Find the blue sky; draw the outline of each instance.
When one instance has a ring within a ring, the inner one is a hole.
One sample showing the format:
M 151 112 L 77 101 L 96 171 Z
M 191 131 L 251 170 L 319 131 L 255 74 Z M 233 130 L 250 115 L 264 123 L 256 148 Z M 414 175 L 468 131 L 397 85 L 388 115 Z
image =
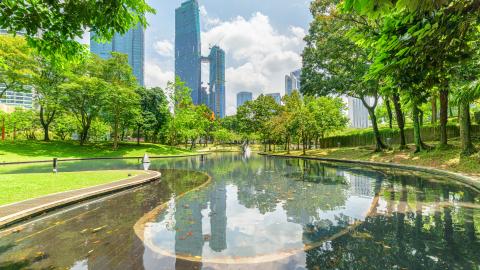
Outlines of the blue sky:
M 226 51 L 226 87 L 227 115 L 235 114 L 236 93 L 243 91 L 252 91 L 255 97 L 262 93 L 284 92 L 284 76 L 291 71 L 301 67 L 301 55 L 304 45 L 303 39 L 311 19 L 308 0 L 198 0 L 200 6 L 202 35 L 202 53 L 207 56 L 209 44 L 217 44 Z M 155 15 L 148 15 L 149 26 L 146 30 L 145 41 L 145 79 L 147 86 L 165 86 L 167 81 L 174 80 L 174 42 L 175 10 L 183 1 L 179 0 L 153 1 L 148 3 L 158 11 Z M 208 74 L 202 71 L 205 79 Z M 208 70 L 206 65 L 202 70 Z

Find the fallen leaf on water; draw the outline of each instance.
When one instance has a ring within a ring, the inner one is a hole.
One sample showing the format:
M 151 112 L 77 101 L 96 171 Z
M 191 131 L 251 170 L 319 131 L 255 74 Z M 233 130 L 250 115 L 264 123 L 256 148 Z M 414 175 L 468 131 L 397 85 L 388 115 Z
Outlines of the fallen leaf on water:
M 15 229 L 14 228 L 13 233 L 18 233 L 24 230 L 23 229 L 22 227 L 19 227 Z
M 187 236 L 192 236 L 193 234 L 190 230 L 187 234 Z
M 194 258 L 199 259 L 203 258 L 200 256 L 194 256 Z
M 99 227 L 92 230 L 92 233 L 95 233 L 100 231 L 106 228 L 107 226 L 106 224 L 105 226 Z

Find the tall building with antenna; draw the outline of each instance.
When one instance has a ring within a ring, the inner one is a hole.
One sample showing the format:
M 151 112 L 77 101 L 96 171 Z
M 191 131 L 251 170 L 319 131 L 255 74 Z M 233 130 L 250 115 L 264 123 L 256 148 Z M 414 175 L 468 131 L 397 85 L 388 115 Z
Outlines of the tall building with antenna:
M 224 118 L 226 113 L 225 105 L 226 101 L 225 72 L 225 51 L 216 45 L 210 48 L 210 55 L 201 57 L 200 23 L 199 6 L 197 0 L 188 0 L 176 9 L 175 20 L 175 75 L 185 82 L 186 86 L 191 89 L 191 94 L 194 105 L 205 104 L 214 112 L 216 118 Z M 202 86 L 202 63 L 209 63 L 209 78 L 208 87 Z
M 225 89 L 226 91 L 225 82 L 225 51 L 216 45 L 211 48 L 209 56 L 210 68 L 209 93 L 212 97 L 210 100 L 211 104 L 209 104 L 210 109 L 214 112 L 217 118 L 225 118 Z
M 191 89 L 192 102 L 197 105 L 201 103 L 201 50 L 200 27 L 200 21 L 199 6 L 197 0 L 190 0 L 181 4 L 181 6 L 175 10 L 175 75 L 185 82 L 187 87 Z

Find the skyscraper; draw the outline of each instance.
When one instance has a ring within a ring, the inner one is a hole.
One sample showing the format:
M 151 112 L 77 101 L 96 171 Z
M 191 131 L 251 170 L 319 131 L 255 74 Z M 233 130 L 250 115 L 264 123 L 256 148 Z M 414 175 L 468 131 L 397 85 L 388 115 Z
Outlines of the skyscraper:
M 123 35 L 117 33 L 110 42 L 104 43 L 99 43 L 94 40 L 95 33 L 91 32 L 90 48 L 91 52 L 97 54 L 102 58 L 107 59 L 110 57 L 112 52 L 119 52 L 128 55 L 128 61 L 131 67 L 139 85 L 144 86 L 144 29 L 140 24 Z
M 247 102 L 247 101 L 251 101 L 253 98 L 252 92 L 239 92 L 237 95 L 237 108 L 241 106 Z
M 215 114 L 217 118 L 225 118 L 225 52 L 218 46 L 213 46 L 208 57 L 210 62 L 210 78 L 209 83 L 210 85 L 209 94 L 213 96 L 213 101 L 211 98 L 210 101 L 214 103 L 209 104 L 211 109 Z
M 348 97 L 348 116 L 350 120 L 350 126 L 353 128 L 366 128 L 370 126 L 369 116 L 368 111 L 363 104 L 361 100 L 356 98 L 350 97 Z M 366 101 L 370 102 L 370 99 Z
M 194 104 L 200 104 L 201 80 L 201 51 L 200 28 L 200 21 L 199 8 L 197 0 L 190 0 L 181 4 L 181 6 L 175 10 L 175 75 L 180 77 L 181 80 L 185 82 L 187 87 L 191 88 L 191 95 Z
M 269 93 L 271 94 L 266 94 L 266 96 L 270 96 L 270 97 L 274 98 L 274 99 L 277 104 L 281 104 L 281 94 L 279 93 Z
M 301 71 L 300 69 L 290 73 L 290 74 L 285 76 L 285 93 L 286 95 L 290 95 L 293 91 L 293 90 L 297 90 L 300 91 L 300 83 Z

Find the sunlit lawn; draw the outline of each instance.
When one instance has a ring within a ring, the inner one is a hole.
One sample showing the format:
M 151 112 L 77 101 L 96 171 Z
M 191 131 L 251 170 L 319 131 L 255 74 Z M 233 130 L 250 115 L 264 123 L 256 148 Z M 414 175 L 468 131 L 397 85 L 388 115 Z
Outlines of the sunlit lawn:
M 83 158 L 106 157 L 128 157 L 143 156 L 145 152 L 152 156 L 179 155 L 192 154 L 193 152 L 188 150 L 162 145 L 145 143 L 138 145 L 135 143 L 125 143 L 121 144 L 118 150 L 114 151 L 110 143 L 100 143 L 81 146 L 76 142 L 70 142 L 56 141 L 52 142 L 32 141 L 18 141 L 14 143 L 8 141 L 4 142 L 0 142 L 0 162 L 32 161 L 39 160 L 48 160 L 55 157 L 60 158 Z
M 144 171 L 132 170 L 126 171 L 94 171 L 72 172 L 61 172 L 57 174 L 47 173 L 0 174 L 0 205 L 3 205 L 28 199 L 35 198 L 50 194 L 89 187 L 107 183 L 128 178 L 130 173 L 131 177 L 145 173 Z

